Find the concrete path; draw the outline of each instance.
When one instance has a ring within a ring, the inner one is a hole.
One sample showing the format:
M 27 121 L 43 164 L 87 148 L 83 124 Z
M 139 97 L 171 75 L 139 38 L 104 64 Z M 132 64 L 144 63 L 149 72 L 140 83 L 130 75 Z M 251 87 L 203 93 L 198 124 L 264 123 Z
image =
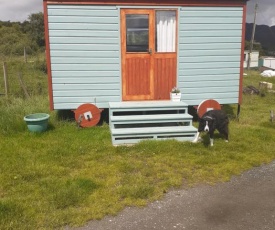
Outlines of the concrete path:
M 100 221 L 91 221 L 85 226 L 76 230 L 151 230 L 155 229 L 160 230 L 164 229 L 171 230 L 175 229 L 198 230 L 275 230 L 275 161 L 270 164 L 256 168 L 246 172 L 240 176 L 234 177 L 230 182 L 220 183 L 214 186 L 209 186 L 205 185 L 185 190 L 172 191 L 167 194 L 163 200 L 157 201 L 144 208 L 127 208 L 115 217 L 107 217 Z

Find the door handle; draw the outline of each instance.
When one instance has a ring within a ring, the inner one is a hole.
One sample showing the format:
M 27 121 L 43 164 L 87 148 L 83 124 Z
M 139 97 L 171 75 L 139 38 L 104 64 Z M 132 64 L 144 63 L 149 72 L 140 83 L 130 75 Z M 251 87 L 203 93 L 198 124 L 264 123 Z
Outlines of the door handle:
M 148 52 L 151 56 L 152 54 L 152 49 L 150 48 L 149 47 Z

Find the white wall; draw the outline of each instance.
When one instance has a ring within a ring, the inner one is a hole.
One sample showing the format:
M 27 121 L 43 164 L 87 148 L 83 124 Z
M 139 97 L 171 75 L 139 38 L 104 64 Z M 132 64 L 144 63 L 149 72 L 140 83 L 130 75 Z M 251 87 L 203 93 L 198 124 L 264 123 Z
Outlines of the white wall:
M 251 56 L 250 68 L 251 67 L 258 67 L 259 53 L 258 51 L 252 51 Z M 249 51 L 244 51 L 244 60 L 243 67 L 246 68 L 247 68 L 248 59 L 249 53 Z
M 264 67 L 268 67 L 274 69 L 275 69 L 275 58 L 270 58 L 272 57 L 268 58 L 264 58 L 263 61 L 263 65 Z
M 178 87 L 181 89 L 182 95 L 181 99 L 189 105 L 198 105 L 204 100 L 210 98 L 216 100 L 221 104 L 234 104 L 239 102 L 240 70 L 242 47 L 242 27 L 243 7 L 192 7 L 187 6 L 181 8 L 179 12 L 179 36 Z
M 51 60 L 51 71 L 54 109 L 75 109 L 83 103 L 93 103 L 100 108 L 108 108 L 109 101 L 116 102 L 121 100 L 120 65 L 120 42 L 119 38 L 120 34 L 119 25 L 119 11 L 116 6 L 78 5 L 53 4 L 47 6 L 48 16 L 49 36 Z

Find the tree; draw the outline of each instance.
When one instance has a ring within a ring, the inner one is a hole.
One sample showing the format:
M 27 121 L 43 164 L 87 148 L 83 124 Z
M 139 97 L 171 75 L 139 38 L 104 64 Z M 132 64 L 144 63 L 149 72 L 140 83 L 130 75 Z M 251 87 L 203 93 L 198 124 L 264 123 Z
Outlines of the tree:
M 33 42 L 34 42 L 40 47 L 44 47 L 45 45 L 44 26 L 44 16 L 42 12 L 38 13 L 37 13 L 29 15 L 28 20 L 29 21 L 24 21 L 22 24 L 22 28 L 25 33 L 29 34 L 29 35 Z
M 259 51 L 259 53 L 261 56 L 266 54 L 265 53 L 265 52 L 262 47 L 261 43 L 255 42 L 253 44 L 253 50 L 255 50 Z M 245 41 L 245 50 L 250 50 L 250 43 L 249 41 Z
M 38 13 L 29 15 L 28 20 L 22 23 L 20 22 L 0 21 L 0 55 L 23 55 L 24 52 L 24 48 L 26 48 L 28 54 L 31 54 L 37 51 L 39 47 L 45 47 L 44 30 L 44 17 L 42 12 Z
M 31 41 L 30 40 L 27 34 L 24 34 L 21 30 L 19 25 L 18 24 L 14 24 L 11 26 L 4 26 L 0 27 L 0 53 L 3 55 L 23 55 L 24 51 L 24 47 L 26 48 L 28 53 L 30 54 L 36 51 L 38 47 L 37 46 L 36 44 Z

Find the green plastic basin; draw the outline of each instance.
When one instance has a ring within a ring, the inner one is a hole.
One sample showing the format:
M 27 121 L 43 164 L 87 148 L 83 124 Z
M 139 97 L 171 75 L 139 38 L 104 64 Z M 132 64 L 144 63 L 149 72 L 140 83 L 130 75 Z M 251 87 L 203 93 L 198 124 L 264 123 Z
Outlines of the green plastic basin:
M 25 121 L 29 130 L 29 131 L 34 132 L 45 132 L 43 131 L 47 130 L 48 124 L 48 122 L 50 115 L 45 113 L 37 113 L 35 114 L 31 114 L 24 117 L 24 121 Z

